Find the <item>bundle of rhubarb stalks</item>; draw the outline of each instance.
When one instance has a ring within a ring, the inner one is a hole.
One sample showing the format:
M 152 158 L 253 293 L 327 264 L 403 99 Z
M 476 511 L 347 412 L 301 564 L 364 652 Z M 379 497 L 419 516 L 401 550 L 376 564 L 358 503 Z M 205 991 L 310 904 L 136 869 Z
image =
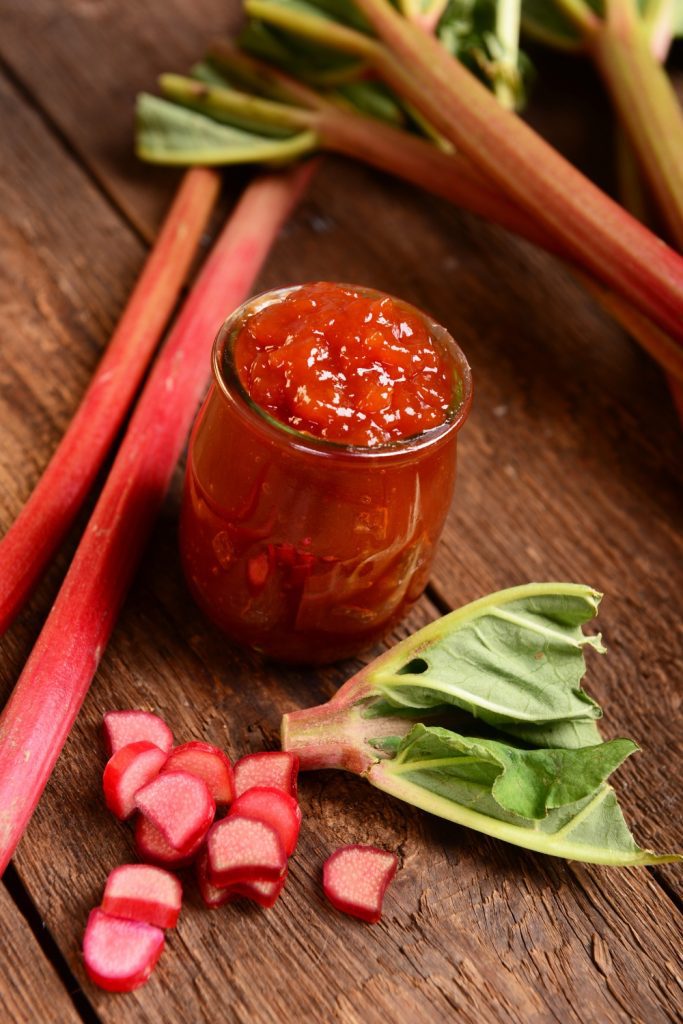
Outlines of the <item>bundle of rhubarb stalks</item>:
M 674 249 L 583 176 L 510 109 L 523 98 L 525 64 L 517 48 L 520 20 L 525 11 L 518 0 L 481 0 L 472 4 L 436 0 L 427 6 L 403 0 L 395 7 L 387 0 L 244 0 L 248 22 L 237 42 L 218 40 L 189 76 L 165 73 L 159 80 L 161 96 L 139 96 L 137 146 L 140 157 L 155 163 L 216 165 L 243 162 L 286 163 L 323 149 L 366 161 L 517 233 L 566 261 L 584 285 L 666 370 L 677 398 L 683 393 L 683 259 Z M 642 185 L 654 198 L 672 246 L 683 247 L 683 117 L 673 89 L 659 61 L 673 33 L 673 6 L 652 2 L 642 11 L 633 0 L 603 0 L 598 11 L 585 0 L 536 0 L 526 13 L 530 29 L 553 42 L 584 49 L 599 68 L 636 157 Z M 629 197 L 635 205 L 635 176 L 631 173 Z M 488 10 L 490 26 L 480 24 Z

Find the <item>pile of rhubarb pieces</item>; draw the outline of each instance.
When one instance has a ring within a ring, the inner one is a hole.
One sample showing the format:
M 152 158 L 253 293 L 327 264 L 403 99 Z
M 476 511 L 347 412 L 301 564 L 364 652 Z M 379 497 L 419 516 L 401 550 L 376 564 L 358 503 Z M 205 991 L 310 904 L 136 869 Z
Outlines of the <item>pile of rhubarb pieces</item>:
M 130 991 L 147 981 L 165 945 L 164 929 L 175 927 L 181 910 L 183 886 L 173 871 L 195 865 L 198 888 L 206 906 L 214 909 L 242 897 L 268 909 L 276 903 L 287 879 L 288 861 L 296 848 L 302 817 L 297 797 L 298 757 L 287 752 L 263 752 L 247 755 L 233 765 L 224 752 L 212 745 L 195 740 L 175 747 L 172 732 L 162 719 L 146 710 L 109 711 L 104 717 L 104 733 L 109 757 L 103 775 L 104 798 L 110 811 L 121 820 L 134 818 L 136 851 L 142 863 L 120 865 L 107 878 L 101 905 L 90 913 L 83 941 L 84 964 L 91 980 L 108 991 Z M 380 919 L 384 892 L 397 870 L 395 854 L 366 845 L 341 847 L 328 858 L 323 867 L 323 890 L 335 908 L 373 924 Z

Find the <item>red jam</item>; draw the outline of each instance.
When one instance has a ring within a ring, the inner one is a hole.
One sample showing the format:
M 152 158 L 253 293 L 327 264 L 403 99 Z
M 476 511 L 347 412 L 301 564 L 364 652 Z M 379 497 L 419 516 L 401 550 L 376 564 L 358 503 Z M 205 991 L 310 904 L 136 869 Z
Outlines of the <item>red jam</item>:
M 375 297 L 347 288 L 324 282 L 305 286 L 289 294 L 283 301 L 266 307 L 249 318 L 236 338 L 234 357 L 240 381 L 253 400 L 275 418 L 301 432 L 343 444 L 371 447 L 414 436 L 445 422 L 453 392 L 452 367 L 445 351 L 438 349 L 424 319 L 417 311 L 389 296 Z
M 214 383 L 195 424 L 189 450 L 180 529 L 181 557 L 190 588 L 201 607 L 232 639 L 287 662 L 320 663 L 351 655 L 375 642 L 405 614 L 427 583 L 432 557 L 450 503 L 454 482 L 457 431 L 466 418 L 472 394 L 467 360 L 446 332 L 410 306 L 370 290 L 324 283 L 262 295 L 236 312 L 220 330 L 214 350 Z

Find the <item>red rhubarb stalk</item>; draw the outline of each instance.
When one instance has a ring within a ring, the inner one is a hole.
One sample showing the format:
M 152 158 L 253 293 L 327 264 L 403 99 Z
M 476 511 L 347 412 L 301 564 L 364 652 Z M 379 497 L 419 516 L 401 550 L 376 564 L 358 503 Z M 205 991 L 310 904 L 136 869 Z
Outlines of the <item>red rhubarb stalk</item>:
M 354 0 L 380 38 L 380 42 L 349 28 L 259 0 L 247 0 L 246 7 L 249 14 L 369 61 L 394 89 L 409 101 L 493 183 L 532 215 L 562 246 L 567 255 L 626 298 L 680 343 L 683 339 L 683 259 L 594 185 L 519 118 L 502 108 L 492 93 L 428 34 L 405 20 L 386 0 Z
M 495 222 L 560 256 L 566 256 L 557 239 L 488 181 L 478 168 L 459 154 L 439 152 L 428 142 L 372 120 L 340 109 L 311 89 L 277 69 L 237 50 L 227 40 L 217 40 L 209 50 L 212 61 L 230 75 L 234 73 L 248 85 L 256 83 L 278 102 L 301 104 L 311 116 L 299 125 L 316 129 L 322 146 L 365 161 L 380 169 L 397 175 L 478 215 Z M 606 288 L 572 262 L 571 270 L 593 296 L 669 374 L 673 388 L 683 381 L 683 349 L 622 295 Z M 202 102 L 207 105 L 207 113 L 219 116 L 224 89 L 208 86 L 177 76 L 162 76 L 167 83 L 172 79 L 174 88 L 167 94 L 180 103 L 189 100 L 183 82 L 203 90 Z
M 604 18 L 597 18 L 583 0 L 576 0 L 576 7 L 565 8 L 567 0 L 556 1 L 582 33 L 585 45 L 604 80 L 628 136 L 638 156 L 668 228 L 678 248 L 683 248 L 683 112 L 671 82 L 654 53 L 650 27 L 640 14 L 633 0 L 606 0 Z
M 4 870 L 38 801 L 84 699 L 114 625 L 120 607 L 165 494 L 210 372 L 210 349 L 220 322 L 247 296 L 283 222 L 307 184 L 312 169 L 310 165 L 285 174 L 262 176 L 248 187 L 209 256 L 153 368 L 103 490 L 54 605 L 0 720 L 0 875 Z
M 219 192 L 220 180 L 216 172 L 200 167 L 188 170 L 107 349 L 70 424 L 30 498 L 0 544 L 0 634 L 6 630 L 20 610 L 74 520 L 118 432 L 175 305 Z

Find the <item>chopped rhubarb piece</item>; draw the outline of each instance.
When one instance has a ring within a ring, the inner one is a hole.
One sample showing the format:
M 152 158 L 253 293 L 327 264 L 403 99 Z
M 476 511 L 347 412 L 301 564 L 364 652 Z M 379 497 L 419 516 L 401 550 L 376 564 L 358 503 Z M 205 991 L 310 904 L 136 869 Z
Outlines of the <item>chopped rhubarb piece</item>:
M 297 777 L 299 766 L 299 760 L 297 756 L 287 752 L 261 752 L 245 756 L 236 763 L 234 768 L 235 786 L 235 793 L 238 797 L 247 790 L 257 786 L 278 788 L 296 799 L 297 793 Z
M 396 873 L 398 860 L 393 853 L 370 846 L 350 845 L 337 850 L 325 862 L 323 870 L 323 886 L 325 894 L 332 905 L 340 911 L 360 918 L 371 923 L 376 923 L 381 917 L 383 895 L 388 885 Z
M 214 818 L 215 804 L 204 781 L 184 771 L 171 771 L 160 775 L 136 794 L 135 805 L 161 832 L 174 849 L 182 852 L 206 832 Z
M 271 826 L 258 820 L 237 815 L 232 815 L 215 824 L 210 831 L 207 840 L 209 867 L 209 878 L 213 885 L 228 886 L 235 882 L 258 880 L 276 881 L 285 870 L 287 860 L 284 848 L 277 831 Z
M 205 851 L 197 860 L 197 878 L 200 894 L 205 905 L 213 910 L 238 898 L 232 886 L 222 887 L 213 885 L 209 878 L 208 856 Z
M 202 833 L 190 846 L 179 851 L 172 847 L 158 828 L 142 815 L 137 816 L 135 830 L 135 842 L 137 854 L 143 862 L 157 865 L 175 870 L 185 867 L 191 864 L 202 845 L 205 837 Z
M 273 787 L 257 786 L 247 790 L 238 798 L 232 806 L 230 814 L 238 814 L 265 822 L 275 828 L 279 835 L 288 858 L 294 851 L 298 838 L 302 817 L 300 808 L 296 800 L 287 793 Z
M 83 941 L 83 948 L 85 968 L 91 980 L 105 990 L 115 992 L 129 992 L 139 987 L 147 981 L 163 949 L 165 940 L 163 931 L 154 925 L 112 916 L 96 908 L 89 915 Z
M 238 882 L 227 889 L 231 894 L 248 899 L 267 909 L 274 905 L 283 889 L 287 878 L 287 868 L 281 877 L 275 881 L 256 880 L 248 882 Z
M 142 710 L 108 711 L 103 718 L 103 725 L 106 747 L 109 757 L 128 744 L 144 740 L 152 743 L 168 754 L 173 746 L 173 735 L 170 729 L 162 719 L 150 712 Z
M 165 767 L 165 771 L 181 770 L 203 780 L 206 784 L 213 799 L 217 805 L 230 804 L 234 798 L 234 785 L 232 765 L 227 756 L 215 746 L 197 741 L 192 741 L 172 749 Z
M 142 740 L 127 745 L 116 752 L 108 761 L 103 774 L 103 789 L 107 807 L 120 819 L 126 819 L 135 809 L 135 797 L 137 792 L 157 777 L 167 758 L 167 754 L 151 742 Z
M 159 867 L 143 864 L 127 864 L 116 868 L 109 875 L 105 887 L 101 908 L 104 912 L 113 916 L 140 921 L 162 928 L 172 928 L 176 925 L 182 902 L 182 888 L 178 878 Z

